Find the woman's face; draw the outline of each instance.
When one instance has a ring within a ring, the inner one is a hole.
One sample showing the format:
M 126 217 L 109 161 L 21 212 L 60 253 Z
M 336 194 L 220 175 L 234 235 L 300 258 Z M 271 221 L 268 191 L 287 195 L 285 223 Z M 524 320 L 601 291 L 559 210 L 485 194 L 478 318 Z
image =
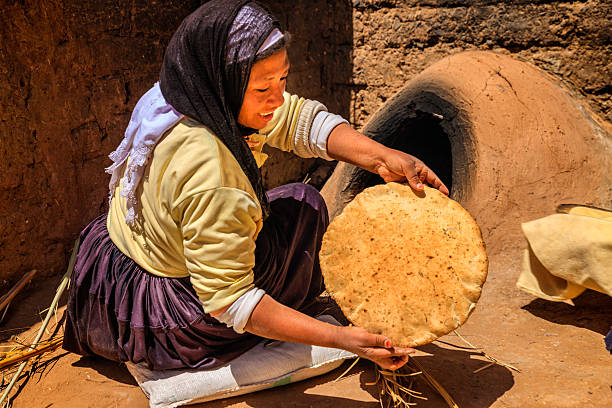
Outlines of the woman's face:
M 241 108 L 238 117 L 238 121 L 241 125 L 258 130 L 264 128 L 272 118 L 275 110 L 282 105 L 284 101 L 283 94 L 285 90 L 287 77 L 290 66 L 286 50 L 283 49 L 268 57 L 255 63 L 252 68 Z

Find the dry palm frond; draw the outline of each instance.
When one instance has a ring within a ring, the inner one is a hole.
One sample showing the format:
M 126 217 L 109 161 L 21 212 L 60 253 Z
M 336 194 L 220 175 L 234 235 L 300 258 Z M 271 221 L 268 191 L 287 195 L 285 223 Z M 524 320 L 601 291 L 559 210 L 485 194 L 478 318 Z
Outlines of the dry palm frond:
M 22 277 L 10 290 L 7 294 L 3 295 L 0 299 L 0 311 L 4 311 L 0 320 L 2 321 L 6 313 L 11 302 L 14 298 L 32 279 L 37 272 L 37 270 L 32 270 Z
M 376 378 L 375 382 L 365 384 L 368 385 L 376 385 L 379 392 L 379 400 L 381 407 L 386 408 L 392 407 L 395 408 L 402 408 L 411 407 L 416 405 L 415 399 L 427 400 L 420 392 L 412 389 L 414 383 L 415 377 L 422 373 L 414 369 L 410 364 L 407 364 L 397 370 L 393 371 L 384 370 L 375 365 Z
M 508 368 L 517 372 L 521 372 L 519 369 L 509 364 L 502 362 L 495 358 L 482 351 L 481 348 L 476 347 L 456 331 L 453 333 L 458 336 L 464 343 L 468 345 L 468 348 L 474 351 L 479 355 L 487 359 L 492 362 L 488 364 L 473 371 L 473 373 L 477 373 L 481 371 L 494 365 L 499 365 Z
M 0 299 L 0 310 L 4 309 L 11 300 L 24 288 L 27 283 L 29 283 L 37 272 L 37 270 L 32 270 L 23 276 L 10 290 L 7 294 L 3 295 Z
M 486 365 L 479 368 L 473 371 L 473 373 L 477 373 L 497 364 L 494 362 L 493 362 L 486 364 Z
M 340 376 L 336 378 L 333 382 L 336 382 L 343 378 L 357 363 L 360 359 L 358 356 L 354 361 Z
M 414 391 L 413 387 L 416 379 L 421 378 L 438 393 L 442 396 L 450 408 L 459 408 L 448 392 L 427 372 L 417 360 L 413 358 L 409 358 L 408 363 L 399 369 L 394 371 L 384 370 L 375 365 L 376 379 L 374 383 L 367 383 L 364 385 L 376 385 L 379 392 L 379 402 L 382 408 L 408 408 L 417 405 L 417 400 L 428 400 L 421 392 Z
M 58 306 L 59 299 L 68 285 L 73 268 L 76 261 L 76 257 L 80 242 L 79 237 L 75 242 L 67 270 L 62 279 L 58 287 L 54 298 L 43 322 L 34 341 L 30 346 L 31 349 L 35 349 L 38 345 L 45 331 L 50 320 Z M 4 407 L 8 402 L 7 397 L 28 363 L 29 357 L 26 361 L 22 361 L 13 377 L 0 398 L 0 407 Z
M 423 376 L 427 383 L 429 385 L 437 392 L 442 396 L 450 408 L 460 408 L 455 402 L 448 392 L 443 388 L 441 384 L 436 381 L 422 366 L 417 360 L 411 359 L 412 363 L 422 372 Z
M 40 342 L 36 347 L 32 347 L 28 346 L 26 350 L 16 351 L 11 352 L 4 359 L 0 360 L 0 370 L 4 369 L 24 360 L 37 356 L 46 352 L 52 351 L 59 347 L 63 341 L 63 337 L 61 337 L 42 342 Z

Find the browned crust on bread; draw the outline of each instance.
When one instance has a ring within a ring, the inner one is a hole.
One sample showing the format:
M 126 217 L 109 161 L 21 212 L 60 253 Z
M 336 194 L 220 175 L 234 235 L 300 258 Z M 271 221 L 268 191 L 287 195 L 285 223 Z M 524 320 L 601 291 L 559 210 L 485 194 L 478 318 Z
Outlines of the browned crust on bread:
M 370 187 L 359 194 L 330 225 L 324 236 L 320 256 L 321 266 L 327 289 L 351 322 L 374 333 L 385 333 L 397 346 L 414 346 L 427 343 L 455 329 L 466 321 L 479 298 L 486 278 L 488 263 L 480 229 L 468 212 L 456 202 L 434 189 L 426 187 L 424 192 L 416 192 L 408 186 L 394 183 Z

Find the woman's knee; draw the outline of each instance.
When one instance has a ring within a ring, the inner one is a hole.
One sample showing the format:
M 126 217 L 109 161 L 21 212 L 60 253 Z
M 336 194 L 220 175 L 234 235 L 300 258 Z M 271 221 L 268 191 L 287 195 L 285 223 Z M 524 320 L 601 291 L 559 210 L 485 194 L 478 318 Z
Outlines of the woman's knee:
M 302 183 L 290 183 L 273 189 L 268 191 L 268 198 L 271 204 L 275 201 L 281 199 L 292 199 L 296 201 L 304 203 L 308 205 L 318 212 L 324 211 L 327 215 L 327 208 L 324 200 L 319 191 L 314 187 L 310 185 Z

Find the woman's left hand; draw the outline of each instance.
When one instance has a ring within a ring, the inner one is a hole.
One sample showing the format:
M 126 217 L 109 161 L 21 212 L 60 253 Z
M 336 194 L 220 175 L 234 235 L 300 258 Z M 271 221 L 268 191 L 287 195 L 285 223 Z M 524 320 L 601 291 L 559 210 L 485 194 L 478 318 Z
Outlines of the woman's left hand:
M 448 196 L 449 190 L 435 173 L 429 168 L 419 159 L 409 154 L 393 149 L 388 149 L 382 160 L 382 162 L 375 167 L 375 172 L 386 182 L 400 182 L 407 181 L 412 188 L 419 191 L 423 190 L 423 183 L 426 183 L 439 190 Z
M 350 163 L 377 174 L 381 176 L 385 182 L 408 182 L 412 188 L 419 191 L 423 190 L 423 183 L 427 183 L 448 196 L 449 190 L 434 172 L 419 159 L 409 154 L 385 146 L 369 138 L 345 124 L 340 124 L 333 129 L 327 140 L 327 152 L 332 158 Z

